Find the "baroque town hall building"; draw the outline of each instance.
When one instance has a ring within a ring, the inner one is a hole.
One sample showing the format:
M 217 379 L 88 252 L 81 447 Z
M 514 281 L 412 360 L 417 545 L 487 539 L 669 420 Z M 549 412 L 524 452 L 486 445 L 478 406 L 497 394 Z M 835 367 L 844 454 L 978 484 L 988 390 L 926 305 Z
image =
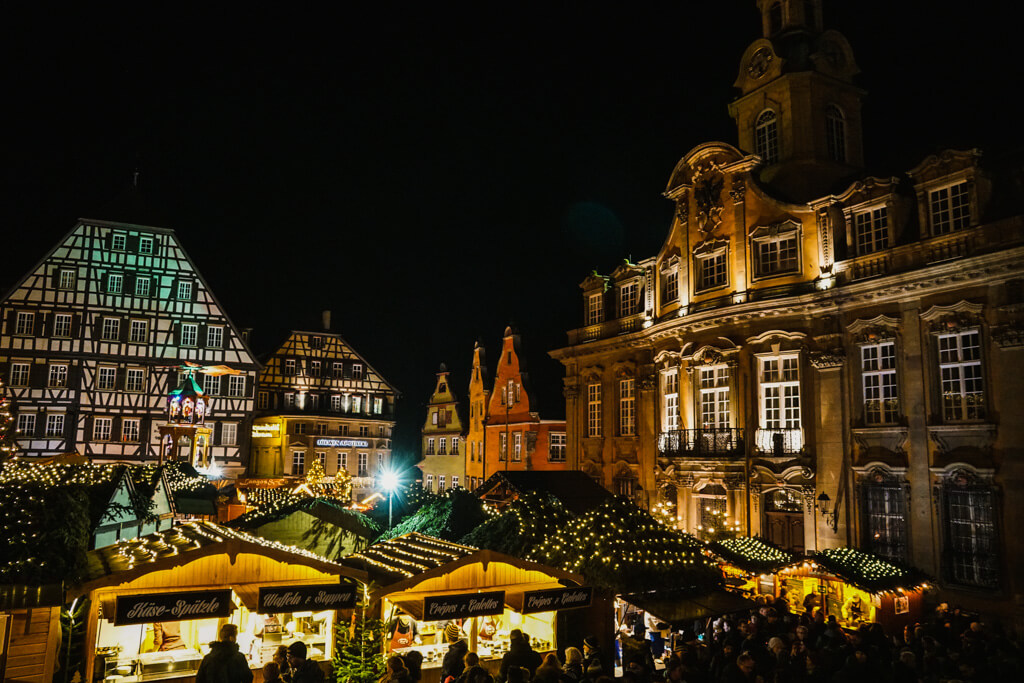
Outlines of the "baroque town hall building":
M 210 443 L 200 444 L 204 463 L 214 462 L 230 476 L 245 471 L 257 364 L 238 329 L 232 323 L 172 230 L 131 224 L 82 219 L 0 302 L 0 370 L 6 378 L 17 410 L 17 427 L 23 455 L 31 457 L 77 452 L 99 462 L 158 462 L 164 451 L 176 452 L 162 444 L 158 428 L 167 421 L 168 395 L 181 384 L 185 362 L 197 367 L 194 381 L 201 387 L 211 408 L 205 422 Z M 202 375 L 202 368 L 226 365 L 232 372 L 218 376 Z
M 582 283 L 584 326 L 569 332 L 569 346 L 551 353 L 565 365 L 569 464 L 642 503 L 672 502 L 681 528 L 692 531 L 726 515 L 740 522 L 740 529 L 796 551 L 852 544 L 925 570 L 959 603 L 989 611 L 1005 611 L 1024 600 L 1024 525 L 1021 507 L 1024 430 L 1024 333 L 1024 219 L 1007 183 L 1020 166 L 970 150 L 949 150 L 927 157 L 898 177 L 877 177 L 864 167 L 860 105 L 865 93 L 852 82 L 858 70 L 846 38 L 823 27 L 819 0 L 759 0 L 764 35 L 746 48 L 735 85 L 740 95 L 728 106 L 739 132 L 738 146 L 712 141 L 690 150 L 671 173 L 665 195 L 676 207 L 667 238 L 657 255 L 636 263 L 624 262 L 608 276 L 593 274 Z

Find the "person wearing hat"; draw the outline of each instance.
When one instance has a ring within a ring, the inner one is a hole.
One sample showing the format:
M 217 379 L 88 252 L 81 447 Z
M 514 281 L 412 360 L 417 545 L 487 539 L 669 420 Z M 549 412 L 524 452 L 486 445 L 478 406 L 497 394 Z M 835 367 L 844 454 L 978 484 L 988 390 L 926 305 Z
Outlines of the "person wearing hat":
M 468 645 L 465 640 L 458 624 L 453 621 L 447 624 L 444 630 L 444 637 L 449 647 L 442 661 L 441 676 L 442 683 L 450 677 L 455 680 L 461 675 L 465 667 L 464 658 L 468 651 Z
M 583 657 L 582 668 L 586 673 L 588 678 L 595 678 L 603 674 L 604 665 L 601 660 L 601 654 L 597 639 L 593 636 L 586 636 L 583 642 Z M 590 671 L 593 667 L 596 671 Z
M 196 674 L 196 683 L 251 683 L 253 679 L 253 674 L 244 655 L 240 652 L 236 641 L 238 630 L 237 626 L 229 623 L 221 626 L 218 635 L 218 640 L 210 643 L 210 651 L 203 659 Z
M 533 650 L 527 638 L 520 629 L 513 629 L 510 633 L 509 651 L 504 654 L 500 667 L 498 679 L 499 683 L 503 683 L 508 680 L 508 672 L 510 668 L 515 667 L 525 668 L 531 677 L 540 665 L 542 660 L 541 655 Z
M 288 661 L 292 671 L 292 683 L 325 683 L 325 675 L 317 663 L 306 659 L 307 653 L 306 645 L 301 641 L 295 641 L 288 646 L 287 653 Z

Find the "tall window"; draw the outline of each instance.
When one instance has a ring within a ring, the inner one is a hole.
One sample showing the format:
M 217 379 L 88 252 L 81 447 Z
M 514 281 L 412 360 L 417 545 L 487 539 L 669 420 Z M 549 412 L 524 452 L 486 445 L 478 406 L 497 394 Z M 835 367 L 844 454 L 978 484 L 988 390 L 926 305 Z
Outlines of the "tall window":
M 107 292 L 109 293 L 120 294 L 123 290 L 123 275 L 119 274 L 108 274 L 107 279 Z
M 222 423 L 221 427 L 220 444 L 229 446 L 237 444 L 237 435 L 238 427 L 237 423 Z
M 522 435 L 520 432 L 516 432 L 513 436 L 513 462 L 520 462 L 522 458 Z
M 445 475 L 438 475 L 438 493 L 444 493 L 446 489 L 446 479 Z
M 621 436 L 631 436 L 635 435 L 635 379 L 629 378 L 620 380 L 619 385 L 619 430 Z
M 508 445 L 507 440 L 507 436 L 504 432 L 499 435 L 499 461 L 506 461 L 507 459 Z
M 373 414 L 382 414 L 383 410 L 383 398 L 379 397 L 375 397 L 373 400 Z
M 68 338 L 71 336 L 71 326 L 72 318 L 71 314 L 63 314 L 59 313 L 54 315 L 53 328 L 53 337 Z
M 434 478 L 433 474 L 426 474 L 424 477 L 424 490 L 428 492 L 433 492 Z
M 325 471 L 326 465 L 326 451 L 317 451 L 315 454 L 316 460 Z
M 126 234 L 116 234 L 116 233 L 112 235 L 111 242 L 111 246 L 112 250 L 117 251 L 125 251 L 126 247 Z
M 76 277 L 75 276 L 75 271 L 70 269 L 60 269 L 59 276 L 58 288 L 64 290 L 74 289 Z
M 177 299 L 182 300 L 192 300 L 192 283 L 188 281 L 179 281 L 177 289 Z
M 150 296 L 151 290 L 151 279 L 143 277 L 138 277 L 135 281 L 135 296 L 142 297 L 146 297 Z
M 459 455 L 460 441 L 459 437 L 452 437 L 452 446 L 451 451 L 452 455 Z
M 797 271 L 799 267 L 799 258 L 797 234 L 794 230 L 771 236 L 755 238 L 753 242 L 754 252 L 754 260 L 757 276 L 761 277 L 789 273 Z
M 344 367 L 343 363 L 339 362 L 332 362 L 332 379 L 342 379 L 344 376 Z
M 728 429 L 731 425 L 730 414 L 729 368 L 725 365 L 709 367 L 702 367 L 699 372 L 701 425 L 704 430 Z
M 595 293 L 589 295 L 587 301 L 587 325 L 592 325 L 601 323 L 604 319 L 603 293 Z
M 351 399 L 352 412 L 359 413 L 362 411 L 362 395 L 353 395 Z
M 228 396 L 233 397 L 241 397 L 245 395 L 245 391 L 246 377 L 243 375 L 230 375 L 228 378 Z
M 883 206 L 856 213 L 854 219 L 857 248 L 857 253 L 862 255 L 871 253 L 885 249 L 888 245 L 888 222 L 887 207 Z
M 639 310 L 639 282 L 631 282 L 619 286 L 619 317 L 625 317 L 635 315 Z
M 663 296 L 662 305 L 669 304 L 678 301 L 679 291 L 679 273 L 678 268 L 672 268 L 663 274 Z
M 358 469 L 357 476 L 361 477 L 365 477 L 369 476 L 368 471 L 368 453 L 364 452 L 358 453 Z
M 212 325 L 207 327 L 207 339 L 206 346 L 212 348 L 220 348 L 223 346 L 224 330 L 223 326 L 216 326 Z
M 724 523 L 727 509 L 727 501 L 725 495 L 715 495 L 705 494 L 696 497 L 697 504 L 700 508 L 700 525 L 704 530 L 721 529 Z M 722 488 L 719 486 L 710 486 L 705 489 L 712 488 L 716 490 Z
M 602 433 L 601 409 L 602 405 L 601 386 L 598 382 L 587 385 L 588 429 L 588 437 L 600 437 Z
M 453 489 L 458 488 L 459 484 L 459 478 L 456 474 L 451 477 L 451 488 Z
M 768 430 L 797 429 L 801 426 L 799 375 L 799 358 L 796 354 L 780 356 L 760 358 L 760 369 L 761 427 Z
M 102 322 L 101 333 L 101 340 L 115 341 L 119 339 L 120 329 L 120 319 L 105 317 Z
M 317 378 L 321 376 L 322 364 L 321 360 L 309 360 L 309 373 L 310 377 Z
M 358 363 L 357 363 L 352 365 L 352 379 L 357 380 L 363 380 L 363 365 Z
M 139 253 L 143 255 L 148 255 L 153 253 L 154 249 L 153 250 L 154 244 L 152 237 L 141 236 L 139 242 Z
M 341 412 L 342 408 L 342 398 L 340 394 L 333 394 L 330 398 L 330 410 L 333 412 Z
M 133 320 L 130 321 L 129 334 L 129 343 L 146 343 L 148 336 L 148 321 L 144 320 Z
M 552 462 L 565 462 L 566 458 L 566 434 L 563 432 L 551 432 L 549 438 L 550 438 L 549 447 L 549 460 Z
M 995 501 L 991 488 L 966 484 L 962 485 L 947 485 L 945 489 L 946 525 L 950 576 L 955 583 L 983 587 L 997 587 L 999 583 L 998 568 L 998 538 L 996 534 L 994 509 Z
M 902 487 L 894 483 L 881 481 L 877 483 L 865 484 L 863 488 L 864 540 L 864 547 L 872 552 L 900 563 L 906 560 L 907 546 L 907 534 L 905 496 Z
M 35 435 L 36 427 L 36 413 L 19 413 L 17 420 L 17 431 L 20 435 L 31 436 Z
M 140 431 L 141 421 L 137 418 L 122 418 L 122 428 L 121 441 L 126 442 L 134 443 L 140 441 Z
M 440 437 L 438 441 L 438 455 L 447 455 L 447 437 Z
M 115 390 L 117 369 L 111 366 L 100 366 L 97 371 L 97 389 L 102 390 Z
M 296 359 L 292 358 L 284 358 L 283 374 L 286 376 L 294 376 L 296 373 Z
M 198 325 L 190 323 L 182 323 L 180 328 L 181 332 L 181 346 L 194 347 L 197 345 L 198 329 Z
M 62 413 L 53 413 L 47 414 L 46 423 L 45 436 L 51 438 L 63 438 L 65 429 L 65 415 Z
M 347 471 L 347 453 L 339 452 L 337 455 L 337 471 L 340 472 Z
M 143 391 L 145 387 L 145 370 L 142 368 L 128 368 L 126 372 L 125 391 L 130 392 L 139 393 Z
M 697 277 L 697 290 L 705 290 L 725 286 L 728 282 L 727 257 L 727 251 L 723 249 L 714 253 L 696 257 Z
M 15 320 L 15 335 L 25 336 L 34 334 L 34 323 L 35 317 L 33 312 L 17 312 Z
M 10 370 L 9 385 L 19 387 L 28 386 L 30 375 L 30 364 L 26 363 L 11 363 Z
M 765 109 L 757 118 L 755 124 L 755 153 L 763 159 L 766 164 L 776 163 L 779 159 L 777 117 L 774 111 Z
M 283 400 L 285 409 L 294 409 L 296 405 L 296 398 L 294 392 L 285 392 Z
M 968 331 L 939 335 L 938 339 L 940 372 L 943 412 L 944 419 L 948 421 L 981 420 L 986 416 L 984 400 L 984 384 L 982 370 L 980 331 L 975 329 Z
M 846 162 L 846 151 L 845 118 L 840 108 L 835 105 L 827 105 L 825 113 L 827 153 L 830 159 L 840 162 Z
M 890 341 L 873 344 L 866 344 L 861 347 L 862 365 L 862 379 L 865 419 L 866 425 L 892 424 L 896 422 L 898 415 L 898 393 L 896 371 L 895 343 Z
M 106 417 L 95 417 L 93 423 L 93 435 L 92 437 L 94 441 L 108 441 L 111 439 L 112 431 L 112 418 Z
M 49 366 L 48 381 L 48 386 L 54 388 L 61 388 L 67 386 L 68 378 L 68 364 L 52 364 Z
M 969 192 L 967 182 L 962 182 L 957 184 L 931 191 L 929 195 L 929 203 L 933 235 L 941 235 L 968 228 L 971 222 Z
M 304 474 L 305 460 L 305 451 L 293 451 L 292 456 L 292 468 L 291 475 L 300 476 Z
M 663 423 L 665 431 L 673 431 L 680 428 L 679 413 L 679 374 L 677 369 L 663 374 L 664 391 L 663 395 L 664 399 L 664 419 Z

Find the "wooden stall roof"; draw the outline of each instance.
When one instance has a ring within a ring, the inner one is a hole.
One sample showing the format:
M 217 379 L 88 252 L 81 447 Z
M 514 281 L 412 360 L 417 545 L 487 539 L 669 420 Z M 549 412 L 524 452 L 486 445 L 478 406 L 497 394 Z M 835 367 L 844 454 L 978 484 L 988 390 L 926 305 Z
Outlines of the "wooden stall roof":
M 798 559 L 792 554 L 782 550 L 773 544 L 763 539 L 755 537 L 740 537 L 711 542 L 707 547 L 715 556 L 747 573 L 773 573 L 786 566 L 793 564 Z
M 0 584 L 0 611 L 42 607 L 59 606 L 64 604 L 64 586 L 60 583 L 35 585 L 23 584 Z
M 581 585 L 584 580 L 580 575 L 492 551 L 454 543 L 415 532 L 375 544 L 363 551 L 341 559 L 341 564 L 366 573 L 371 582 L 379 586 L 371 598 L 376 599 L 384 595 L 410 590 L 422 584 L 433 585 L 432 579 L 446 579 L 447 590 L 459 589 L 460 580 L 464 575 L 467 580 L 463 590 L 476 590 L 485 587 L 471 580 L 469 573 L 460 570 L 476 564 L 487 566 L 493 563 L 505 564 L 518 571 L 527 582 L 538 587 L 555 587 L 561 585 Z M 509 582 L 509 586 L 522 584 Z M 411 597 L 407 593 L 403 598 Z
M 880 593 L 899 590 L 915 591 L 927 585 L 930 579 L 924 572 L 912 567 L 900 565 L 878 555 L 851 547 L 843 547 L 823 550 L 812 555 L 810 559 L 814 564 L 851 585 L 870 593 Z
M 344 566 L 308 551 L 274 542 L 207 521 L 183 523 L 141 538 L 122 541 L 88 552 L 84 577 L 68 591 L 69 599 L 85 594 L 95 589 L 123 584 L 150 573 L 171 569 L 208 557 L 224 555 L 234 558 L 241 553 L 263 556 L 286 564 L 301 565 L 326 573 L 365 581 L 366 573 L 356 568 Z M 254 582 L 259 580 L 259 576 L 252 576 Z

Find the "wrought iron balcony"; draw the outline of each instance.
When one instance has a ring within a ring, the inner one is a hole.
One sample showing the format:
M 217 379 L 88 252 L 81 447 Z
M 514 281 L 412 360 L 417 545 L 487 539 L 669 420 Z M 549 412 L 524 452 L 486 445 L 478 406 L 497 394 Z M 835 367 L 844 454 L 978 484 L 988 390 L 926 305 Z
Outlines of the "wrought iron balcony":
M 743 430 L 734 428 L 726 429 L 701 429 L 673 430 L 662 432 L 659 438 L 659 456 L 671 458 L 727 458 L 742 457 L 744 453 Z
M 781 428 L 775 429 L 761 428 L 756 431 L 755 445 L 760 454 L 764 456 L 788 456 L 798 454 L 803 450 L 804 444 L 803 430 L 799 428 Z

